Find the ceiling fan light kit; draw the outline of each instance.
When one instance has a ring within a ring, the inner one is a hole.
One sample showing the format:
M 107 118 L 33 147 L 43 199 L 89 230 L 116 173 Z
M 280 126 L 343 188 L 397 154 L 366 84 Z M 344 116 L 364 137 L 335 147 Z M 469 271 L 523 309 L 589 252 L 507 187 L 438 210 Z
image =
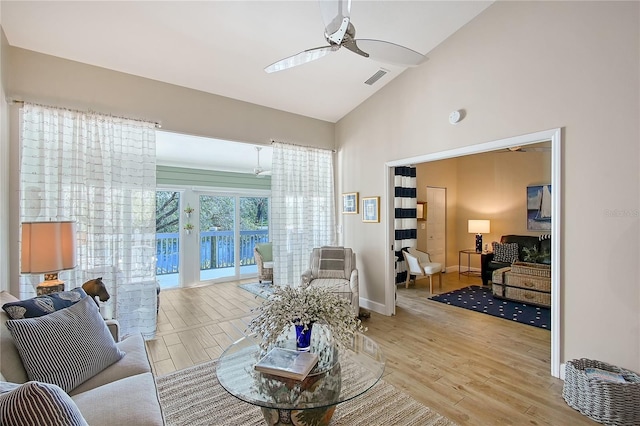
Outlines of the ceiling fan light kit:
M 363 57 L 375 59 L 382 62 L 405 67 L 416 66 L 426 60 L 425 56 L 409 48 L 390 42 L 372 39 L 362 39 L 358 40 L 355 38 L 356 30 L 350 19 L 351 0 L 319 0 L 320 8 L 325 25 L 325 38 L 329 45 L 305 50 L 297 54 L 278 61 L 266 67 L 265 72 L 271 73 L 287 69 L 317 60 L 343 47 Z

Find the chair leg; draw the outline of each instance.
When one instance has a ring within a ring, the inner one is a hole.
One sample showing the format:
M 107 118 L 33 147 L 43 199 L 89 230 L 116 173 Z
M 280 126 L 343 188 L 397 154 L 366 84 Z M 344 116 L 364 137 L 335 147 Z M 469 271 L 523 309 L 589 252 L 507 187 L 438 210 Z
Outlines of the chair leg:
M 405 285 L 405 288 L 408 288 L 409 287 L 410 277 L 411 279 L 411 275 L 408 271 L 407 273 L 407 277 Z
M 430 294 L 433 294 L 433 287 L 432 278 L 432 274 L 430 274 L 429 276 L 428 274 L 429 280 Z
M 442 269 L 439 273 L 439 288 L 442 289 L 442 284 L 443 274 Z

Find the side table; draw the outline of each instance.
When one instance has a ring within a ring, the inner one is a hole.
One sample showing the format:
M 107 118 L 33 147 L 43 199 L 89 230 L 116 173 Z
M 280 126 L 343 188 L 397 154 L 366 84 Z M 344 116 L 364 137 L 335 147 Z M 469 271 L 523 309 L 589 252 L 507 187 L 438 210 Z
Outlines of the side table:
M 464 249 L 459 251 L 459 278 L 461 275 L 470 276 L 475 276 L 479 277 L 482 273 L 478 271 L 472 271 L 470 263 L 471 255 L 476 255 L 480 256 L 483 252 L 478 252 L 474 249 Z M 462 271 L 462 263 L 461 259 L 465 253 L 467 257 L 467 264 L 466 262 L 467 269 Z

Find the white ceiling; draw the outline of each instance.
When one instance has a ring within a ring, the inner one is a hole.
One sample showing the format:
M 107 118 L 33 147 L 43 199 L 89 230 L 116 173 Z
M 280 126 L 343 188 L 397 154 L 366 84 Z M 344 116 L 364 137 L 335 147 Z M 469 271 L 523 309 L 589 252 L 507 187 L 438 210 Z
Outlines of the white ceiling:
M 291 69 L 271 74 L 266 74 L 262 68 L 280 59 L 310 48 L 326 45 L 323 24 L 317 0 L 281 1 L 59 1 L 1 0 L 0 20 L 10 45 L 232 98 L 335 123 L 402 72 L 405 68 L 376 62 L 342 49 L 316 61 Z M 380 39 L 402 45 L 427 55 L 435 47 L 489 6 L 493 1 L 448 1 L 352 0 L 351 21 L 357 29 L 356 38 Z M 202 158 L 209 161 L 224 153 L 237 152 L 236 158 L 225 158 L 229 171 L 253 170 L 256 150 L 251 145 L 229 150 L 210 140 L 206 143 L 215 155 L 200 155 L 196 158 L 183 158 L 185 153 L 202 152 L 194 149 L 173 149 L 191 144 L 203 138 L 182 138 L 177 141 L 159 137 L 158 151 L 160 164 L 202 166 Z M 363 83 L 382 67 L 390 72 L 371 87 Z M 269 168 L 270 153 L 262 151 L 260 162 Z

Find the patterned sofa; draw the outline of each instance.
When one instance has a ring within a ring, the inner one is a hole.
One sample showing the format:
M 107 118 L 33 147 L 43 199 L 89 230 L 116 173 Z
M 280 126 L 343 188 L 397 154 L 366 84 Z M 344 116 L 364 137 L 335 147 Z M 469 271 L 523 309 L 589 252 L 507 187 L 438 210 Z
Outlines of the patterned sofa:
M 549 234 L 537 236 L 521 235 L 505 235 L 501 237 L 500 243 L 493 243 L 494 251 L 489 253 L 483 253 L 481 256 L 481 274 L 483 285 L 487 285 L 492 279 L 492 275 L 495 270 L 508 267 L 515 261 L 520 261 L 550 265 L 551 263 L 551 240 Z M 497 257 L 497 255 L 502 255 L 502 257 Z

